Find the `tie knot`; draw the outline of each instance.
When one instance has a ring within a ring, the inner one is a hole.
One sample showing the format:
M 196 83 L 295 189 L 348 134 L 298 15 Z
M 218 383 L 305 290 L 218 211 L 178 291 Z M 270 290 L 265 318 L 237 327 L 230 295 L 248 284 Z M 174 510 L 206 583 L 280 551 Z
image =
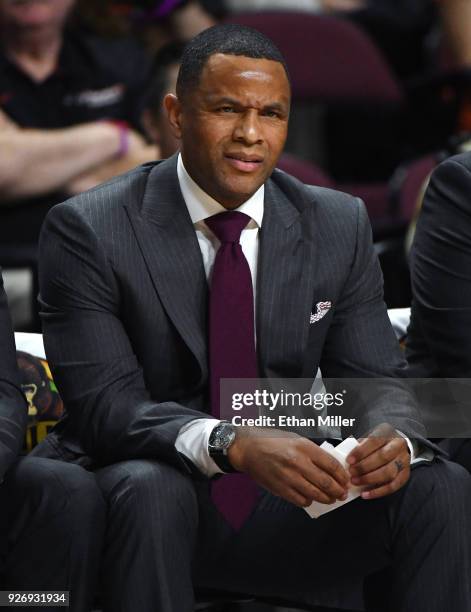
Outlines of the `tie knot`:
M 242 231 L 250 221 L 250 217 L 247 215 L 238 211 L 226 211 L 205 219 L 206 224 L 212 231 L 220 241 L 222 243 L 238 242 Z

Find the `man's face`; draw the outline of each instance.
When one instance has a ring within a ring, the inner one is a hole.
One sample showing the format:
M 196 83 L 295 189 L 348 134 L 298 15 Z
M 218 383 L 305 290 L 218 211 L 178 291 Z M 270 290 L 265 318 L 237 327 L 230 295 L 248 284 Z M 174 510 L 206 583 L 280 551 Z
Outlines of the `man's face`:
M 199 84 L 182 102 L 168 95 L 165 104 L 176 136 L 181 139 L 181 148 L 184 164 L 190 175 L 201 188 L 228 209 L 238 207 L 254 193 L 266 180 L 275 166 L 286 141 L 290 100 L 290 86 L 282 64 L 270 60 L 220 54 L 215 54 L 209 58 L 202 72 Z
M 0 0 L 0 20 L 8 27 L 23 29 L 27 28 L 48 27 L 54 26 L 60 28 L 63 24 L 67 16 L 75 3 L 75 0 Z

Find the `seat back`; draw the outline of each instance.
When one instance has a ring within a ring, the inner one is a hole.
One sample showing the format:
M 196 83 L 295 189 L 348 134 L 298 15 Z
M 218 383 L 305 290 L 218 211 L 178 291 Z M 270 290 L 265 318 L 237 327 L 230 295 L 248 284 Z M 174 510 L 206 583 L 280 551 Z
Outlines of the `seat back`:
M 302 182 L 309 185 L 315 185 L 325 187 L 334 188 L 334 183 L 330 177 L 316 164 L 313 162 L 307 161 L 297 156 L 285 153 L 280 158 L 278 162 L 277 167 L 287 173 L 292 175 Z
M 403 223 L 410 223 L 417 212 L 420 203 L 419 199 L 424 187 L 426 181 L 435 167 L 439 162 L 440 158 L 439 154 L 429 154 L 400 167 L 395 174 L 392 180 L 392 188 L 394 193 L 395 203 L 399 217 Z
M 349 21 L 340 18 L 293 12 L 266 12 L 254 13 L 250 12 L 231 16 L 227 21 L 255 28 L 273 40 L 284 56 L 289 69 L 294 98 L 324 101 L 337 101 L 344 99 L 362 101 L 371 100 L 401 104 L 404 100 L 403 91 L 380 52 L 363 31 Z
M 379 49 L 362 29 L 347 19 L 301 12 L 273 12 L 241 13 L 229 17 L 227 21 L 255 28 L 273 40 L 285 58 L 289 69 L 293 95 L 293 108 L 287 147 L 289 151 L 316 162 L 339 187 L 364 198 L 370 216 L 375 225 L 387 230 L 392 223 L 389 216 L 388 183 L 389 177 L 402 158 L 403 139 L 400 135 L 405 115 L 405 93 Z

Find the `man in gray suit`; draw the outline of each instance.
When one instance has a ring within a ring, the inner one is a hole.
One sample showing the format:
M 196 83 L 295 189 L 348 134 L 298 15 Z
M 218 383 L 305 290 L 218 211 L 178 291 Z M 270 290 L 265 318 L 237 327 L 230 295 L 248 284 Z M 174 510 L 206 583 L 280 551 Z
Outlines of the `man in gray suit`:
M 159 163 L 149 164 L 51 210 L 40 241 L 41 296 L 46 347 L 68 413 L 37 452 L 78 462 L 94 470 L 110 507 L 104 559 L 104 607 L 106 611 L 192 612 L 194 585 L 294 600 L 302 604 L 339 603 L 343 590 L 382 569 L 392 569 L 377 609 L 410 612 L 470 609 L 470 480 L 466 471 L 439 458 L 410 472 L 410 462 L 427 442 L 407 394 L 383 393 L 355 411 L 354 436 L 367 435 L 349 456 L 347 469 L 311 440 L 297 435 L 267 436 L 252 428 L 236 428 L 215 418 L 215 371 L 250 377 L 250 359 L 261 378 L 314 378 L 319 364 L 325 377 L 390 377 L 401 372 L 404 364 L 382 302 L 382 284 L 365 209 L 357 199 L 334 191 L 307 186 L 274 168 L 286 140 L 291 90 L 283 57 L 268 39 L 251 29 L 226 25 L 208 29 L 193 40 L 185 50 L 175 95 L 166 96 L 165 103 L 172 129 L 181 142 L 181 154 Z M 315 521 L 302 510 L 314 500 L 325 504 L 344 499 L 351 484 L 366 487 L 361 498 Z M 214 494 L 220 484 L 228 484 L 222 502 L 239 490 L 236 508 L 249 510 L 236 529 Z M 224 237 L 216 219 L 240 219 L 247 215 L 236 237 Z M 237 283 L 226 282 L 236 270 L 240 275 Z M 237 310 L 243 286 L 246 302 Z
M 0 270 L 0 584 L 2 589 L 23 590 L 70 591 L 70 610 L 74 612 L 87 612 L 92 609 L 94 588 L 97 580 L 105 514 L 104 502 L 93 477 L 80 467 L 42 458 L 17 458 L 24 441 L 27 413 L 27 405 L 19 383 L 13 334 Z M 46 610 L 57 610 L 58 600 L 55 606 L 47 606 Z

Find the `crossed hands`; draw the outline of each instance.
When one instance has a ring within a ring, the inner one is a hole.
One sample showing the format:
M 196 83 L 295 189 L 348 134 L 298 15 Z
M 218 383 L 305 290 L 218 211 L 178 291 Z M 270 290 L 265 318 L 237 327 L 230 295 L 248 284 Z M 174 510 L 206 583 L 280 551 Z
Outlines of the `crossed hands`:
M 242 428 L 235 441 L 228 451 L 228 459 L 235 468 L 250 475 L 255 481 L 275 495 L 283 498 L 299 507 L 308 507 L 314 500 L 327 504 L 346 499 L 349 487 L 353 485 L 366 488 L 361 495 L 363 499 L 376 499 L 393 493 L 402 487 L 408 481 L 410 474 L 410 455 L 406 441 L 389 424 L 380 424 L 367 437 L 360 440 L 359 444 L 347 457 L 348 469 L 344 468 L 335 458 L 308 439 L 292 434 L 288 437 L 285 432 L 277 437 Z

